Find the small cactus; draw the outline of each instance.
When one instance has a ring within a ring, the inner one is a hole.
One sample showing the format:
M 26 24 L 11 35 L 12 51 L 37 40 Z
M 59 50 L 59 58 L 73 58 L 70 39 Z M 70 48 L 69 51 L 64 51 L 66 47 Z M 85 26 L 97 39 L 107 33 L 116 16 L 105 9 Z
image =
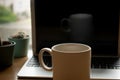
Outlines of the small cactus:
M 12 38 L 21 39 L 26 38 L 24 37 L 29 37 L 29 35 L 27 35 L 23 32 L 18 32 L 18 33 L 12 36 Z

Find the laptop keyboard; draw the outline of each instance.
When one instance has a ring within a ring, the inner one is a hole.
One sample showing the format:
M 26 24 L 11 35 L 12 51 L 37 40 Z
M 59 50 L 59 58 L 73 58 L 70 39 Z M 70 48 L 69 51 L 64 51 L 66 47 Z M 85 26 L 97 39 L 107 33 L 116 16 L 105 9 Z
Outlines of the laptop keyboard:
M 92 57 L 92 61 L 91 68 L 95 69 L 99 68 L 97 69 L 120 69 L 120 58 L 114 57 Z
M 40 67 L 39 60 L 38 62 L 38 57 L 37 56 L 33 56 L 27 64 L 28 67 Z M 51 57 L 50 56 L 46 56 L 44 57 L 43 57 L 45 64 L 49 67 L 51 67 L 52 63 L 51 65 Z M 45 57 L 46 57 L 46 58 L 45 59 Z
M 34 56 L 33 56 L 27 64 L 28 67 L 40 67 L 38 59 L 38 57 Z
M 120 65 L 116 65 L 108 64 L 93 64 L 92 63 L 91 68 L 95 69 L 99 68 L 97 69 L 120 69 Z
M 91 65 L 91 67 L 92 69 L 120 69 L 120 64 L 118 64 L 117 62 L 114 62 L 114 61 L 116 61 L 116 59 L 110 59 L 109 61 L 103 59 L 103 60 L 98 60 L 99 58 L 97 58 L 97 60 L 93 58 L 92 60 L 93 61 Z M 38 57 L 34 56 L 31 59 L 28 63 L 27 65 L 28 67 L 40 67 L 40 64 L 39 64 Z M 44 59 L 45 61 L 44 61 L 47 66 L 51 67 L 52 64 L 51 64 L 50 57 L 47 58 L 47 59 L 46 58 Z M 117 60 L 119 62 L 119 60 Z M 111 61 L 112 60 L 112 61 Z M 106 62 L 107 61 L 107 62 Z M 114 63 L 113 63 L 114 62 Z

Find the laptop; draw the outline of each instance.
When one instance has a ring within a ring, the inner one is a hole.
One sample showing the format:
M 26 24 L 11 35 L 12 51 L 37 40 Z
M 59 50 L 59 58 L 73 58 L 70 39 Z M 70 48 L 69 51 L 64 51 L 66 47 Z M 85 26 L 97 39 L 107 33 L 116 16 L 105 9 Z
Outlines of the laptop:
M 33 78 L 34 79 L 45 79 L 52 80 L 53 76 L 53 72 L 51 71 L 47 71 L 43 69 L 38 61 L 38 56 L 40 49 L 45 47 L 49 47 L 49 48 L 56 44 L 60 43 L 75 42 L 70 37 L 70 32 L 65 32 L 61 27 L 60 23 L 62 18 L 68 18 L 70 14 L 81 13 L 88 13 L 93 15 L 93 26 L 91 27 L 92 31 L 91 35 L 89 35 L 89 39 L 87 39 L 84 41 L 80 40 L 76 42 L 78 43 L 82 43 L 90 45 L 92 48 L 91 72 L 90 74 L 91 80 L 119 80 L 120 78 L 120 62 L 119 55 L 120 57 L 119 47 L 120 43 L 119 42 L 119 9 L 117 5 L 111 6 L 115 3 L 111 2 L 106 4 L 104 1 L 104 3 L 100 2 L 95 4 L 91 2 L 85 1 L 78 2 L 74 0 L 31 0 L 32 28 L 32 51 L 33 57 L 32 57 L 26 61 L 26 62 L 20 70 L 16 76 L 20 79 L 28 78 L 29 79 Z M 46 52 L 43 57 L 46 65 L 51 66 L 52 66 L 51 60 L 51 56 Z M 69 27 L 64 27 L 67 28 Z

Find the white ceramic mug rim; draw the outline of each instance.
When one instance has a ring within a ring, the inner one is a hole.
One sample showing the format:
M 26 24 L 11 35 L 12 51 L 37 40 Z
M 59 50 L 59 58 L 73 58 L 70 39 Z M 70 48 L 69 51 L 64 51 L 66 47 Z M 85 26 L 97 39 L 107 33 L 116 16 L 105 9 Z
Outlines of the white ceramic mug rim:
M 78 43 L 62 43 L 54 45 L 51 49 L 54 51 L 64 53 L 74 53 L 72 52 L 77 53 L 86 52 L 91 50 L 91 47 L 86 44 Z M 68 51 L 63 51 L 55 49 L 55 48 L 60 46 L 63 45 L 69 45 L 67 44 L 72 44 L 76 45 L 83 46 L 87 48 L 86 50 L 81 50 L 71 52 L 73 51 L 69 52 L 71 51 L 66 52 Z

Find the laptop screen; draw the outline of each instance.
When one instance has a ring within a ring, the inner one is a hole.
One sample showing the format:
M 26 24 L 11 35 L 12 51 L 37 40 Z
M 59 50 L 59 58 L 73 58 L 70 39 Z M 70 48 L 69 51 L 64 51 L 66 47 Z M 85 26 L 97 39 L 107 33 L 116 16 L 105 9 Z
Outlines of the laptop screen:
M 92 15 L 93 17 L 92 24 L 93 22 L 92 30 L 92 34 L 88 36 L 90 38 L 84 41 L 80 40 L 76 42 L 81 43 L 82 43 L 90 45 L 92 48 L 92 55 L 95 56 L 117 56 L 118 54 L 118 32 L 119 24 L 118 26 L 119 18 L 119 10 L 117 5 L 113 6 L 110 6 L 114 4 L 112 2 L 107 4 L 107 6 L 105 2 L 104 3 L 100 2 L 95 4 L 91 2 L 85 1 L 78 2 L 74 0 L 71 1 L 67 0 L 35 0 L 34 6 L 35 16 L 35 35 L 34 35 L 36 39 L 35 40 L 37 41 L 34 41 L 36 45 L 35 44 L 36 49 L 36 53 L 39 53 L 39 50 L 44 47 L 51 47 L 56 44 L 60 43 L 71 42 L 75 42 L 77 41 L 73 41 L 70 37 L 70 32 L 65 32 L 61 27 L 61 20 L 64 18 L 70 18 L 68 17 L 72 14 L 81 13 L 87 13 Z M 79 35 L 78 36 L 79 38 Z

